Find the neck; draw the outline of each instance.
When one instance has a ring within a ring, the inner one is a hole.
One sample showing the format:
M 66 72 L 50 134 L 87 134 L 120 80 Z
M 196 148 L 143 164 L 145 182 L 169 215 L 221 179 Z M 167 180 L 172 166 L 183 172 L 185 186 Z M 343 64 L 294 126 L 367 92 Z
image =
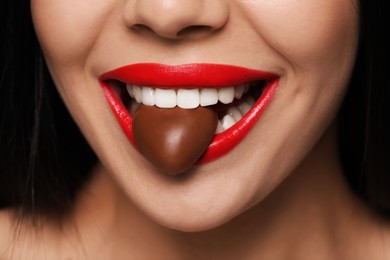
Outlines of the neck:
M 87 237 L 101 238 L 105 248 L 117 254 L 126 254 L 126 250 L 136 254 L 144 255 L 149 253 L 153 256 L 160 255 L 167 259 L 188 259 L 190 255 L 195 259 L 202 259 L 211 257 L 241 259 L 253 258 L 260 255 L 266 259 L 275 258 L 287 259 L 299 258 L 318 259 L 318 249 L 323 253 L 324 258 L 334 257 L 335 245 L 346 236 L 352 236 L 355 225 L 361 225 L 363 219 L 368 215 L 366 210 L 352 195 L 343 178 L 340 163 L 338 159 L 335 127 L 333 127 L 323 137 L 297 169 L 274 191 L 266 199 L 228 223 L 215 229 L 203 232 L 185 233 L 164 228 L 150 221 L 130 203 L 120 191 L 102 167 L 96 170 L 95 178 L 91 183 L 88 194 L 81 199 L 75 219 L 79 229 L 89 230 L 84 241 L 89 241 Z

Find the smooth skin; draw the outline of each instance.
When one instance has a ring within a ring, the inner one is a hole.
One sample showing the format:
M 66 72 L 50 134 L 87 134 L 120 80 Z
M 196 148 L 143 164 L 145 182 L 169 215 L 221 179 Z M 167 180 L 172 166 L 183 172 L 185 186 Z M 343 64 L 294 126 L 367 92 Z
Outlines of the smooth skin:
M 3 249 L 17 257 L 36 259 L 44 255 L 48 258 L 97 259 L 385 259 L 390 257 L 388 224 L 371 213 L 351 192 L 342 176 L 342 169 L 338 158 L 336 134 L 338 109 L 346 91 L 358 44 L 358 4 L 351 0 L 303 0 L 299 1 L 229 0 L 82 0 L 31 0 L 34 25 L 52 76 L 67 107 L 101 161 L 96 167 L 91 181 L 78 198 L 72 221 L 60 231 L 56 226 L 45 223 L 37 234 L 27 223 L 21 225 L 22 236 L 10 245 L 9 236 L 0 239 L 0 257 Z M 215 63 L 236 65 L 280 74 L 280 85 L 273 100 L 261 119 L 241 144 L 231 152 L 217 161 L 193 168 L 179 177 L 167 176 L 155 171 L 127 140 L 104 99 L 98 80 L 102 73 L 122 66 L 142 62 L 149 62 L 173 65 L 191 63 Z M 7 212 L 3 212 L 0 222 L 7 235 L 12 233 L 12 220 Z

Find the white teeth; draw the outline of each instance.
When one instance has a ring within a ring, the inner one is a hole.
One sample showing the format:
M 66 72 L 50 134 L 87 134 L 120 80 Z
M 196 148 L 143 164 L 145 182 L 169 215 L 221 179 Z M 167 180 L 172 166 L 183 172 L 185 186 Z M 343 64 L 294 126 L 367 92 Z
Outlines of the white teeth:
M 237 122 L 242 119 L 242 118 L 253 106 L 254 105 L 249 105 L 249 103 L 245 101 L 242 101 L 238 106 L 234 106 L 228 109 L 225 116 L 224 115 L 222 119 L 218 120 L 218 123 L 217 128 L 215 134 L 218 134 L 223 132 L 228 129 Z M 252 104 L 251 100 L 250 101 Z
M 150 106 L 156 106 L 162 108 L 173 108 L 177 106 L 187 109 L 191 109 L 199 106 L 209 106 L 217 104 L 219 102 L 226 104 L 232 103 L 236 97 L 236 99 L 241 99 L 243 95 L 249 91 L 249 83 L 248 83 L 230 87 L 217 89 L 213 88 L 193 89 L 163 89 L 148 87 L 142 87 L 134 85 L 126 84 L 126 88 L 130 96 L 136 100 L 136 102 L 132 102 L 129 109 L 131 114 L 134 113 L 141 103 Z M 226 115 L 221 118 L 218 122 L 217 128 L 215 133 L 218 134 L 223 132 L 228 129 L 241 119 L 254 105 L 255 101 L 251 96 L 247 96 L 245 100 L 243 100 L 236 106 L 231 107 L 226 111 Z
M 129 84 L 126 84 L 126 88 L 130 96 L 130 97 L 134 98 L 133 86 Z
M 198 107 L 200 103 L 200 97 L 199 90 L 197 89 L 189 89 L 191 90 L 183 89 L 179 89 L 177 95 L 177 104 L 179 107 L 189 109 Z
M 243 115 L 247 113 L 251 108 L 251 107 L 248 103 L 244 101 L 245 102 L 241 102 L 238 106 L 238 108 Z
M 218 98 L 220 102 L 224 104 L 228 104 L 232 102 L 234 100 L 235 90 L 234 92 L 234 87 L 229 87 L 227 88 L 223 88 L 219 89 L 218 94 Z
M 232 107 L 227 110 L 227 114 L 231 115 L 236 122 L 240 120 L 242 117 L 242 115 L 240 111 L 237 107 Z
M 218 120 L 217 128 L 216 129 L 215 134 L 219 134 L 223 132 L 224 131 L 226 130 L 224 129 L 220 120 Z
M 142 103 L 146 105 L 153 106 L 155 105 L 155 90 L 149 87 L 143 87 L 142 90 Z
M 235 97 L 236 99 L 240 99 L 242 96 L 244 92 L 244 85 L 242 84 L 238 86 L 235 88 Z
M 229 128 L 235 124 L 236 122 L 232 116 L 228 114 L 224 116 L 221 123 L 223 127 L 225 130 Z
M 157 107 L 164 108 L 173 108 L 177 105 L 176 94 L 175 90 L 173 89 L 167 89 L 169 90 L 161 89 L 156 89 L 155 92 L 155 104 Z
M 142 101 L 142 91 L 141 87 L 137 86 L 133 86 L 133 91 L 135 100 L 139 103 L 143 102 Z
M 200 105 L 202 106 L 206 106 L 213 105 L 217 103 L 218 103 L 218 93 L 217 89 L 201 89 L 200 94 Z
M 135 99 L 137 103 L 142 103 L 151 106 L 155 105 L 162 108 L 169 108 L 177 106 L 188 109 L 195 108 L 199 106 L 208 106 L 217 104 L 219 100 L 222 104 L 228 104 L 233 102 L 234 98 L 239 99 L 249 90 L 249 84 L 241 84 L 234 87 L 229 87 L 218 89 L 213 88 L 195 89 L 180 89 L 176 90 L 172 89 L 163 89 L 147 87 L 142 87 L 135 85 L 126 84 L 127 91 L 131 97 Z

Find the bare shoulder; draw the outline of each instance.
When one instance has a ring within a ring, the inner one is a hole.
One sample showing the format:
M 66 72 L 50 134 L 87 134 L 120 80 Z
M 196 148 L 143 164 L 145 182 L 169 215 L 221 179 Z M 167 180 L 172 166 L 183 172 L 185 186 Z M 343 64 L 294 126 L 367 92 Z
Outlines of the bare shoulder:
M 12 251 L 13 251 L 12 246 L 12 242 L 15 238 L 15 221 L 11 220 L 13 215 L 10 210 L 2 209 L 4 210 L 0 210 L 0 259 L 9 259 Z
M 373 214 L 370 217 L 368 222 L 362 223 L 358 223 L 355 234 L 350 239 L 350 241 L 343 241 L 349 245 L 349 249 L 348 256 L 354 256 L 345 258 L 348 259 L 371 259 L 390 260 L 390 219 L 386 219 Z
M 43 250 L 42 246 L 48 244 L 40 238 L 44 237 L 32 227 L 30 221 L 26 220 L 22 221 L 17 218 L 14 210 L 10 209 L 0 210 L 0 260 L 7 259 L 44 259 L 45 254 L 42 254 Z
M 373 226 L 371 236 L 362 236 L 360 245 L 364 248 L 364 244 L 371 245 L 370 249 L 370 255 L 372 255 L 372 259 L 383 259 L 390 260 L 390 220 L 383 219 L 378 221 L 379 223 Z
M 383 252 L 379 256 L 383 257 L 379 259 L 388 259 L 390 260 L 390 218 L 386 218 L 388 219 L 381 219 L 378 221 L 379 223 L 375 228 L 374 232 L 375 236 L 368 241 L 369 243 L 376 244 L 375 252 L 379 252 L 377 253 Z
M 44 222 L 41 220 L 33 222 L 29 219 L 18 220 L 13 210 L 0 210 L 0 260 L 17 259 L 84 259 L 82 253 L 77 245 L 78 240 L 72 240 L 67 236 L 58 228 L 46 221 Z

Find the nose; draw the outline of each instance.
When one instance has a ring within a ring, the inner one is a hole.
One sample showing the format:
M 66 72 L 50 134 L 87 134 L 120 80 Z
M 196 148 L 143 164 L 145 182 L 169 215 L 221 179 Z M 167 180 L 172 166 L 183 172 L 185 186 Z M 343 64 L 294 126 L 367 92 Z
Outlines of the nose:
M 124 16 L 127 26 L 139 31 L 146 31 L 151 32 L 163 38 L 174 39 L 179 39 L 191 35 L 208 35 L 222 28 L 227 22 L 229 14 L 228 6 L 225 0 L 128 0 L 124 12 Z

